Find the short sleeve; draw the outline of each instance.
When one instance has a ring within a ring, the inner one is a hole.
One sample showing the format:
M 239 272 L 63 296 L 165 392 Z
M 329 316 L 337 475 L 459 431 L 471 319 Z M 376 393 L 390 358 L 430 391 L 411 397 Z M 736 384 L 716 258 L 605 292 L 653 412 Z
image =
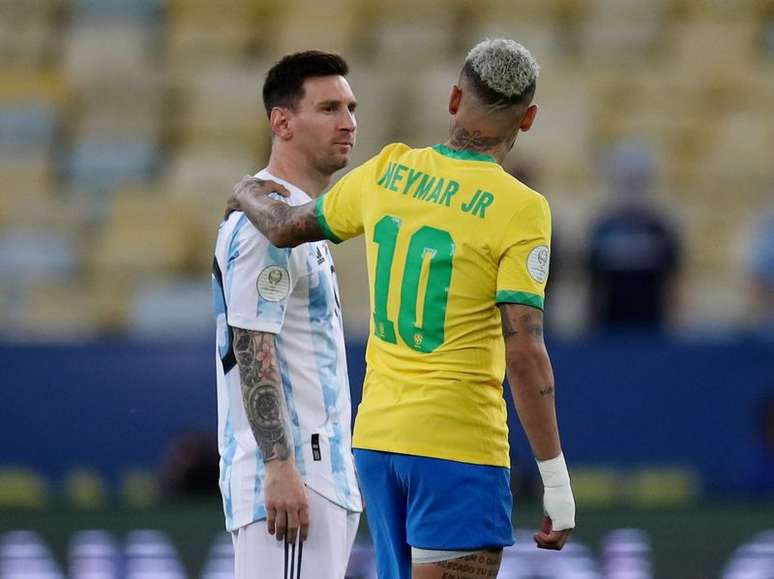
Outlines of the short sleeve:
M 288 299 L 299 276 L 291 248 L 276 248 L 248 222 L 233 242 L 237 246 L 230 249 L 224 280 L 226 291 L 227 319 L 230 326 L 244 329 L 278 334 L 283 326 Z
M 363 189 L 373 172 L 378 156 L 354 169 L 337 182 L 327 193 L 316 200 L 315 213 L 319 224 L 327 239 L 336 243 L 355 237 L 363 233 Z
M 542 310 L 544 306 L 545 287 L 548 279 L 550 259 L 551 217 L 548 204 L 543 197 L 536 195 L 529 199 L 523 208 L 517 211 L 509 223 L 501 243 L 497 282 L 496 303 L 514 303 L 531 306 Z

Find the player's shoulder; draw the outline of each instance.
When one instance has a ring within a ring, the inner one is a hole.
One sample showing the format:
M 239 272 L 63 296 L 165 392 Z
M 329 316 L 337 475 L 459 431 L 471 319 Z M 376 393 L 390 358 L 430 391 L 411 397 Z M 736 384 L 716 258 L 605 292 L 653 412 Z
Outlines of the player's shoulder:
M 406 144 L 399 142 L 395 142 L 386 145 L 373 157 L 371 158 L 371 162 L 373 162 L 377 165 L 384 165 L 390 162 L 394 162 L 398 159 L 402 157 L 407 153 L 413 149 Z
M 377 173 L 381 171 L 392 163 L 400 162 L 406 154 L 414 149 L 403 143 L 395 142 L 386 145 L 376 154 L 362 164 L 356 169 L 360 172 L 367 170 L 372 170 Z
M 547 200 L 542 194 L 528 186 L 507 172 L 503 170 L 498 173 L 497 177 L 498 183 L 493 187 L 499 192 L 501 191 L 506 193 L 506 198 L 514 212 L 524 213 L 525 211 L 530 212 L 549 212 L 549 205 Z
M 249 246 L 255 247 L 269 244 L 268 240 L 249 220 L 246 214 L 240 211 L 236 211 L 231 213 L 221 225 L 218 234 L 219 239 L 226 239 L 234 251 L 241 247 L 243 251 Z
M 404 143 L 400 142 L 395 142 L 385 145 L 377 156 L 380 157 L 388 157 L 399 156 L 413 150 L 410 146 Z

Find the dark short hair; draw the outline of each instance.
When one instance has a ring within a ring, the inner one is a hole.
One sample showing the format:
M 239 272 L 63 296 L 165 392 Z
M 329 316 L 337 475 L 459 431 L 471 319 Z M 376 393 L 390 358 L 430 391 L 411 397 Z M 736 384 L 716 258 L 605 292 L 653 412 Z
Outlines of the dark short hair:
M 267 73 L 262 90 L 263 100 L 267 115 L 270 115 L 272 108 L 279 106 L 293 108 L 304 95 L 304 82 L 309 78 L 339 75 L 344 77 L 349 73 L 349 68 L 346 62 L 340 55 L 316 50 L 311 50 L 287 55 L 278 61 Z
M 497 91 L 491 88 L 483 81 L 478 73 L 474 70 L 470 61 L 465 61 L 461 75 L 469 80 L 479 98 L 485 105 L 494 109 L 503 109 L 514 106 L 528 106 L 531 102 L 534 96 L 536 88 L 536 82 L 530 83 L 520 94 L 508 96 Z

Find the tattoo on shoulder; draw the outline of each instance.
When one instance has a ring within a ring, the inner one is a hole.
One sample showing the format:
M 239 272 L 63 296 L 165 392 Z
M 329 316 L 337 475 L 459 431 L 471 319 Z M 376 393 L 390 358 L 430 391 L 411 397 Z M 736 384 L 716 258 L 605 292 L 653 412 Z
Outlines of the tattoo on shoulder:
M 234 349 L 240 372 L 242 396 L 247 417 L 264 461 L 268 462 L 275 459 L 285 460 L 290 457 L 292 436 L 290 432 L 287 410 L 278 365 L 274 336 L 266 333 L 234 328 Z

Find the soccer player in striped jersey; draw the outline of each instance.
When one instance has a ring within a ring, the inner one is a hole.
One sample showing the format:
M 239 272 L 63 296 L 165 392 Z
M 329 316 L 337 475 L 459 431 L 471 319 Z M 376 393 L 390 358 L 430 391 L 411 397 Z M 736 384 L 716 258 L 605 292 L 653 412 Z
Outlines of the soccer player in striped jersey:
M 325 241 L 304 243 L 292 249 L 276 247 L 249 222 L 244 213 L 233 213 L 221 224 L 216 244 L 213 279 L 217 327 L 217 390 L 221 488 L 227 525 L 235 545 L 235 578 L 343 579 L 362 508 L 352 457 L 350 425 L 351 407 L 338 289 L 332 259 Z M 267 74 L 262 94 L 274 137 L 269 164 L 256 176 L 282 183 L 290 194 L 285 201 L 294 206 L 312 201 L 327 187 L 332 174 L 348 164 L 356 136 L 355 99 L 345 77 L 348 65 L 338 55 L 311 51 L 283 57 Z
M 291 208 L 270 198 L 266 193 L 282 190 L 278 185 L 247 178 L 239 184 L 230 205 L 241 208 L 277 246 L 290 246 L 324 237 L 336 242 L 365 234 L 372 312 L 363 397 L 356 420 L 353 445 L 381 579 L 422 579 L 495 577 L 499 569 L 503 547 L 512 544 L 509 449 L 502 381 L 506 370 L 519 417 L 528 437 L 543 480 L 546 518 L 534 538 L 540 548 L 561 549 L 574 526 L 575 505 L 557 427 L 554 378 L 543 338 L 544 291 L 549 269 L 551 221 L 547 200 L 505 172 L 500 166 L 520 131 L 530 129 L 538 109 L 532 102 L 539 69 L 527 49 L 513 41 L 501 39 L 481 42 L 470 51 L 449 100 L 450 134 L 446 143 L 416 150 L 400 143 L 389 145 L 365 164 L 353 170 L 316 202 Z

